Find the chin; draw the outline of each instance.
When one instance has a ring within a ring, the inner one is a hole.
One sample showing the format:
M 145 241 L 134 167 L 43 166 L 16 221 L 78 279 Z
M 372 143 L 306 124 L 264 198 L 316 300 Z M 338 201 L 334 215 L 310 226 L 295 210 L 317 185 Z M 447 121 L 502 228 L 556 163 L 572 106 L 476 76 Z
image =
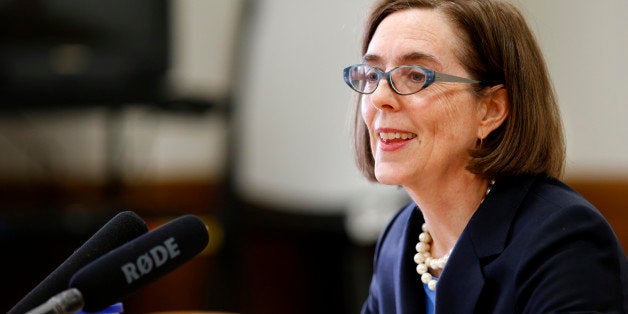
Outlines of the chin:
M 375 168 L 375 176 L 378 182 L 385 185 L 403 185 L 402 182 L 404 181 L 400 175 L 401 174 L 397 171 L 392 170 L 388 171 L 379 171 Z

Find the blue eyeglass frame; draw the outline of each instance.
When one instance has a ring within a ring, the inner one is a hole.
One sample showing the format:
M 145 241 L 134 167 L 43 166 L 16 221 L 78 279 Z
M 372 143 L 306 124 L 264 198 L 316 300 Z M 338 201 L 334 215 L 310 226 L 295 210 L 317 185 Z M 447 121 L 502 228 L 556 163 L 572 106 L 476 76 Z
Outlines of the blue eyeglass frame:
M 384 72 L 374 67 L 367 64 L 354 64 L 343 69 L 343 75 L 345 83 L 353 90 L 361 94 L 371 94 L 376 91 L 382 78 L 385 78 L 394 92 L 400 95 L 410 95 L 419 92 L 435 82 L 446 82 L 469 83 L 480 83 L 483 81 L 479 81 L 461 77 L 435 71 L 421 66 L 413 65 L 402 65 L 395 67 L 388 72 Z M 421 70 L 426 73 L 425 83 L 416 91 L 408 93 L 403 93 L 397 90 L 391 78 L 391 73 L 400 68 L 416 68 Z M 378 81 L 373 91 L 367 93 L 355 89 L 349 77 L 349 72 L 354 68 L 359 67 L 363 67 L 365 66 L 371 68 L 374 72 L 378 74 Z

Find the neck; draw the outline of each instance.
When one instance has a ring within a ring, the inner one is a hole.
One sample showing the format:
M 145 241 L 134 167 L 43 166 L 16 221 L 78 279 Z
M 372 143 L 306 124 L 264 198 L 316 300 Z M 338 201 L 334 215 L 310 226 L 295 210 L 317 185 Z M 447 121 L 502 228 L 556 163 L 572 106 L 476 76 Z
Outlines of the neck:
M 439 257 L 444 255 L 452 249 L 468 222 L 479 206 L 485 195 L 490 182 L 476 175 L 469 174 L 461 179 L 454 180 L 434 182 L 424 189 L 410 188 L 406 187 L 407 192 L 414 201 L 419 207 L 429 228 L 432 239 L 433 239 L 431 253 L 435 257 Z

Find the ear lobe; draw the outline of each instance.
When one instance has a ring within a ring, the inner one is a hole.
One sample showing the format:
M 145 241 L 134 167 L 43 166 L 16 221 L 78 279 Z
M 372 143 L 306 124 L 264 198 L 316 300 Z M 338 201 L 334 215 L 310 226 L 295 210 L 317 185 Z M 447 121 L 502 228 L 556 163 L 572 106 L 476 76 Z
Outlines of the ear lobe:
M 508 92 L 503 85 L 498 85 L 492 87 L 486 91 L 485 96 L 482 96 L 481 102 L 484 107 L 483 114 L 480 118 L 480 123 L 478 133 L 478 138 L 482 140 L 488 136 L 493 131 L 503 124 L 509 113 L 509 103 Z

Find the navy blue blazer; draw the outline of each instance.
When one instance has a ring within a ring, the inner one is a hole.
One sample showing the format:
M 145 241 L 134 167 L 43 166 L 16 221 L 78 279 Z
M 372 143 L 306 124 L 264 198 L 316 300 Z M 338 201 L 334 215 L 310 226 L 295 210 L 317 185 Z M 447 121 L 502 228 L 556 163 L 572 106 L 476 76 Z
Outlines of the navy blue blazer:
M 628 312 L 628 260 L 610 226 L 597 209 L 569 187 L 556 179 L 531 176 L 520 176 L 498 180 L 485 200 L 472 217 L 460 237 L 438 282 L 436 294 L 436 313 L 621 313 Z M 420 211 L 415 204 L 409 204 L 398 212 L 382 233 L 376 247 L 369 295 L 362 308 L 362 313 L 425 313 L 425 293 L 413 259 L 420 228 L 424 220 Z

